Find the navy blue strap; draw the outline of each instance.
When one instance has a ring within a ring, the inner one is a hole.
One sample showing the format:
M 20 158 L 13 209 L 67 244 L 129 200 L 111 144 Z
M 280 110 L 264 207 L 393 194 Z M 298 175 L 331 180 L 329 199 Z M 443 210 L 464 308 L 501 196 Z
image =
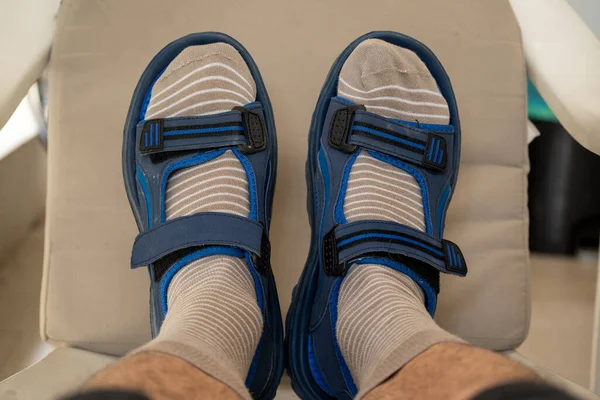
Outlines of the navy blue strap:
M 168 151 L 178 151 L 208 149 L 227 147 L 239 147 L 243 152 L 248 153 L 264 150 L 266 146 L 266 131 L 262 107 L 257 103 L 248 108 L 237 107 L 230 111 L 218 114 L 204 116 L 158 119 L 145 120 L 140 122 L 137 127 L 137 134 L 140 152 L 144 154 L 150 154 Z
M 347 152 L 352 152 L 359 146 L 380 152 L 432 170 L 441 171 L 445 169 L 448 158 L 448 149 L 444 137 L 438 133 L 408 126 L 399 122 L 366 111 L 363 105 L 348 105 L 350 106 L 336 110 L 333 117 L 329 135 L 329 144 L 334 147 Z M 446 133 L 452 133 L 451 129 Z M 332 103 L 331 107 L 336 106 Z
M 267 239 L 262 225 L 256 221 L 247 218 L 225 213 L 208 212 L 210 213 L 200 213 L 170 220 L 148 231 L 139 234 L 135 240 L 131 258 L 131 267 L 135 268 L 148 265 L 175 251 L 191 247 L 212 245 L 233 247 L 242 249 L 263 257 L 269 255 L 263 253 L 268 245 L 264 243 Z
M 463 255 L 457 245 L 447 240 L 439 240 L 407 226 L 392 222 L 382 221 L 370 221 L 366 220 L 340 225 L 336 227 L 325 236 L 323 245 L 324 263 L 325 269 L 330 268 L 336 272 L 343 272 L 347 263 L 362 257 L 377 254 L 384 257 L 388 254 L 395 254 L 413 258 L 432 266 L 442 272 L 450 273 L 462 276 L 467 274 L 467 266 Z

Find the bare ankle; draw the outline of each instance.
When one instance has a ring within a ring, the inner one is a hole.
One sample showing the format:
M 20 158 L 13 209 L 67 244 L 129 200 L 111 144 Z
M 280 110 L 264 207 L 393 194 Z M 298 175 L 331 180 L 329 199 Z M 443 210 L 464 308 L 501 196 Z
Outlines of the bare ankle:
M 82 390 L 106 390 L 115 389 L 139 392 L 154 400 L 169 399 L 181 399 L 196 398 L 200 392 L 204 399 L 236 399 L 240 398 L 233 390 L 221 382 L 203 372 L 192 364 L 171 355 L 155 352 L 142 352 L 125 358 L 94 376 L 85 386 Z
M 398 372 L 364 397 L 368 400 L 400 398 L 405 399 L 411 399 L 418 398 L 423 400 L 444 398 L 450 400 L 458 400 L 469 399 L 489 388 L 510 382 L 519 381 L 531 381 L 537 379 L 536 375 L 524 366 L 491 351 L 463 344 L 453 343 L 440 343 L 431 347 L 412 360 Z

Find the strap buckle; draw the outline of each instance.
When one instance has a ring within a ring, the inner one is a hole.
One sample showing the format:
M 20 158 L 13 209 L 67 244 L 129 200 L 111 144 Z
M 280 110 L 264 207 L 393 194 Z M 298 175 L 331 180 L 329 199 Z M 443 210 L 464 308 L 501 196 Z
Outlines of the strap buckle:
M 336 235 L 336 227 L 333 227 L 323 238 L 322 245 L 323 267 L 325 273 L 329 276 L 341 276 L 345 274 L 348 266 L 348 262 L 344 262 L 340 263 L 338 255 Z
M 427 136 L 427 142 L 425 151 L 423 157 L 423 165 L 434 170 L 443 171 L 446 167 L 448 156 L 446 141 L 442 136 L 429 132 Z
M 461 276 L 465 276 L 467 273 L 467 266 L 466 261 L 459 247 L 454 243 L 448 240 L 442 240 L 442 245 L 444 253 L 444 257 L 446 269 L 451 272 L 455 273 Z
M 261 243 L 260 255 L 252 254 L 251 258 L 255 268 L 259 273 L 263 274 L 269 271 L 271 267 L 270 261 L 271 253 L 271 247 L 269 239 L 263 226 L 263 229 Z
M 330 146 L 344 152 L 349 153 L 355 152 L 358 146 L 354 145 L 348 143 L 348 139 L 351 129 L 351 125 L 355 112 L 359 110 L 366 110 L 365 105 L 355 104 L 357 105 L 352 105 L 336 110 L 332 118 L 329 131 L 328 142 Z
M 265 124 L 261 116 L 257 113 L 251 111 L 244 107 L 238 107 L 233 107 L 233 110 L 241 112 L 242 116 L 242 121 L 244 129 L 244 134 L 247 140 L 247 143 L 242 145 L 238 145 L 238 149 L 245 154 L 251 154 L 265 150 L 267 147 L 267 136 Z
M 142 130 L 140 138 L 140 152 L 144 154 L 153 152 L 163 150 L 164 146 L 164 126 L 163 119 L 154 119 L 145 121 Z

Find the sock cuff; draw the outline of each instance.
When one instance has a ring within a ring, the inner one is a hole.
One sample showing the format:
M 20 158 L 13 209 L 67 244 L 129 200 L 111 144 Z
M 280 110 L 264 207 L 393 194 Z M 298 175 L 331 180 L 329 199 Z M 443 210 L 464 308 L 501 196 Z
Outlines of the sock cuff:
M 127 354 L 128 357 L 144 352 L 157 352 L 167 354 L 181 359 L 191 364 L 203 372 L 226 385 L 238 394 L 243 400 L 253 400 L 245 384 L 244 380 L 240 378 L 233 367 L 224 365 L 221 360 L 216 360 L 214 356 L 205 353 L 196 348 L 187 345 L 183 343 L 157 338 L 145 345 Z
M 359 390 L 354 400 L 360 400 L 373 389 L 392 376 L 413 359 L 436 344 L 450 342 L 455 343 L 468 344 L 465 341 L 436 326 L 432 329 L 418 332 L 408 338 L 403 342 L 401 347 L 392 352 L 382 360 L 378 364 L 370 374 L 362 379 L 358 382 Z

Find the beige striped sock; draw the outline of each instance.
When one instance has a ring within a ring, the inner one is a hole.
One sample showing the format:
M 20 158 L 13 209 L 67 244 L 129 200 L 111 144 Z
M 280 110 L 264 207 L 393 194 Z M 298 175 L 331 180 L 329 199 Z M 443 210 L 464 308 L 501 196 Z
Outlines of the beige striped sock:
M 439 91 L 437 84 L 424 63 L 411 51 L 391 44 L 378 39 L 369 39 L 358 45 L 346 61 L 340 73 L 338 89 L 338 95 L 360 104 L 364 104 L 368 111 L 391 118 L 423 123 L 442 124 L 449 124 L 449 111 L 446 101 Z
M 232 46 L 222 43 L 215 43 L 201 46 L 194 46 L 186 48 L 174 59 L 154 85 L 145 118 L 146 119 L 212 114 L 227 111 L 236 106 L 242 106 L 255 100 L 256 94 L 256 86 L 251 74 L 245 62 L 237 51 Z
M 338 306 L 337 337 L 342 353 L 359 390 L 358 399 L 389 377 L 414 357 L 436 343 L 460 340 L 437 326 L 425 309 L 423 292 L 413 280 L 401 273 L 384 266 L 370 264 L 352 266 L 341 285 Z M 348 58 L 343 67 L 339 78 L 338 95 L 366 106 L 368 111 L 391 118 L 422 123 L 445 124 L 449 122 L 448 106 L 438 89 L 435 81 L 422 61 L 413 52 L 372 38 L 361 43 Z M 421 189 L 413 176 L 362 151 L 351 168 L 343 210 L 348 222 L 368 219 L 393 221 L 425 232 L 425 225 Z
M 263 321 L 255 292 L 253 278 L 244 260 L 234 257 L 217 255 L 194 261 L 175 274 L 168 288 L 168 311 L 158 336 L 142 349 L 167 353 L 186 360 L 229 386 L 245 399 L 252 398 L 244 385 L 247 374 L 262 333 Z M 243 59 L 233 47 L 223 43 L 188 47 L 174 59 L 154 85 L 145 119 L 213 114 L 252 102 L 256 94 L 255 83 Z M 248 217 L 250 210 L 247 174 L 233 152 L 227 151 L 223 155 L 202 164 L 181 169 L 171 174 L 167 182 L 165 205 L 167 220 L 200 212 L 225 212 Z

